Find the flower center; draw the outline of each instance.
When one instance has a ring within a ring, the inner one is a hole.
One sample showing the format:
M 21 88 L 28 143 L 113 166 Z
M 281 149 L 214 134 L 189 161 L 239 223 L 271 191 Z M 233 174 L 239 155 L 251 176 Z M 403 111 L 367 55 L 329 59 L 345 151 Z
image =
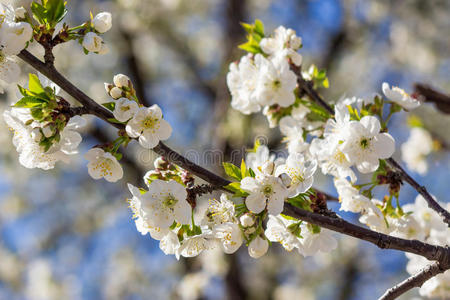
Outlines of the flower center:
M 263 194 L 267 197 L 273 194 L 273 189 L 271 185 L 266 185 L 265 187 L 264 185 L 262 192 L 263 190 Z
M 361 148 L 365 149 L 369 147 L 370 143 L 370 139 L 364 138 L 360 140 L 360 144 Z
M 150 117 L 146 117 L 142 122 L 143 127 L 147 129 L 155 127 L 155 126 L 158 121 L 158 119 Z
M 121 111 L 125 112 L 129 110 L 130 110 L 130 106 L 122 106 L 121 109 Z
M 163 205 L 167 207 L 168 208 L 172 208 L 170 209 L 174 208 L 174 207 L 178 201 L 172 194 L 168 194 L 166 198 L 164 200 Z
M 274 89 L 276 90 L 280 88 L 281 86 L 281 81 L 278 79 L 276 79 L 272 84 Z

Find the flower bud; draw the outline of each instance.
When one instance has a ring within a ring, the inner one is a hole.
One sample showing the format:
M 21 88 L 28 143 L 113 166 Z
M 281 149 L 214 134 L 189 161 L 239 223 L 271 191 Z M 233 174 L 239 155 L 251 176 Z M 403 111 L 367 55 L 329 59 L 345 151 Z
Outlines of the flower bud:
M 247 213 L 240 217 L 240 222 L 243 227 L 248 227 L 252 226 L 255 222 L 254 217 L 251 215 Z
M 16 18 L 21 19 L 25 19 L 26 11 L 27 10 L 23 7 L 19 7 L 15 9 L 15 14 Z
M 34 141 L 39 142 L 41 140 L 42 136 L 42 134 L 39 128 L 34 128 L 31 133 L 31 136 Z
M 124 87 L 128 87 L 130 82 L 130 81 L 129 77 L 123 74 L 116 74 L 113 79 L 114 85 L 120 88 Z
M 110 30 L 112 26 L 112 17 L 111 13 L 107 12 L 102 12 L 98 14 L 97 14 L 92 21 L 94 27 L 96 31 L 100 33 L 104 33 Z
M 249 255 L 253 258 L 259 258 L 265 254 L 268 250 L 269 245 L 268 241 L 264 239 L 259 236 L 257 236 L 254 240 L 249 243 L 248 249 Z
M 90 52 L 98 52 L 102 49 L 103 39 L 96 34 L 92 32 L 90 32 L 86 34 L 83 40 L 82 45 L 84 48 Z
M 109 94 L 111 89 L 115 86 L 114 85 L 109 83 L 107 83 L 105 82 L 104 84 L 106 92 Z
M 51 127 L 52 126 L 46 126 L 42 128 L 42 132 L 46 138 L 48 138 L 52 136 L 53 135 L 53 131 Z
M 122 91 L 121 89 L 117 87 L 113 87 L 109 92 L 110 96 L 114 99 L 118 99 L 122 97 Z

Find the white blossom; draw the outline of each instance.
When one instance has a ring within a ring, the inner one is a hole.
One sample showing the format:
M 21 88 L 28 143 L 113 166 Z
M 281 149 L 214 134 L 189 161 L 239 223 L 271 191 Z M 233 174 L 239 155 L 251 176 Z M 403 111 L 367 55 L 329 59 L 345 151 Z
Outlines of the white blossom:
M 261 110 L 261 106 L 257 101 L 255 95 L 255 91 L 258 79 L 259 70 L 249 55 L 242 57 L 239 63 L 234 62 L 229 65 L 229 72 L 227 75 L 227 84 L 232 97 L 231 105 L 233 109 L 237 110 L 244 114 L 249 114 L 257 112 Z
M 406 164 L 409 169 L 415 171 L 420 174 L 425 174 L 428 170 L 428 166 L 426 158 L 433 150 L 433 140 L 430 134 L 426 129 L 415 127 L 411 129 L 410 135 L 408 139 L 401 147 L 402 158 Z
M 281 26 L 274 30 L 274 37 L 263 38 L 260 42 L 260 46 L 263 51 L 268 54 L 271 59 L 282 59 L 290 58 L 296 66 L 300 66 L 302 61 L 302 56 L 296 52 L 302 45 L 302 41 L 300 37 L 296 36 L 296 32 L 291 29 L 287 29 Z
M 259 236 L 255 237 L 250 243 L 248 247 L 248 252 L 251 257 L 256 259 L 261 257 L 266 254 L 268 250 L 269 244 L 267 240 L 262 238 Z
M 275 63 L 265 58 L 260 54 L 255 55 L 255 63 L 258 67 L 259 71 L 259 76 L 255 93 L 258 103 L 263 106 L 277 104 L 283 107 L 291 106 L 295 101 L 294 89 L 297 87 L 297 76 L 290 70 L 288 62 L 285 60 L 276 61 Z
M 260 213 L 267 207 L 269 214 L 277 215 L 282 212 L 284 205 L 284 201 L 288 195 L 288 191 L 284 186 L 279 178 L 269 174 L 258 172 L 255 178 L 251 177 L 246 177 L 241 180 L 241 189 L 249 193 L 245 200 L 245 204 L 249 210 L 255 213 Z
M 275 172 L 275 176 L 281 176 L 282 174 L 286 174 L 290 177 L 289 192 L 289 196 L 293 197 L 301 193 L 304 193 L 311 188 L 314 180 L 313 176 L 316 170 L 317 166 L 317 162 L 314 160 L 310 161 L 306 161 L 304 155 L 297 153 L 295 154 L 290 154 L 287 159 L 285 164 L 278 166 Z
M 109 152 L 105 152 L 102 148 L 92 148 L 85 154 L 85 158 L 89 161 L 88 166 L 88 170 L 89 174 L 92 178 L 97 179 L 103 178 L 109 182 L 115 182 L 119 180 L 123 177 L 123 171 L 122 167 L 114 155 Z
M 38 137 L 42 137 L 42 131 L 39 135 L 32 127 L 25 125 L 25 121 L 20 118 L 24 116 L 22 111 L 29 109 L 13 108 L 11 110 L 7 110 L 3 113 L 4 119 L 7 124 L 12 130 L 14 134 L 13 139 L 13 143 L 19 155 L 19 160 L 20 164 L 27 168 L 39 168 L 46 170 L 54 168 L 56 162 L 61 161 L 69 163 L 69 156 L 78 153 L 77 148 L 82 140 L 81 135 L 74 130 L 84 126 L 85 120 L 81 117 L 77 116 L 72 118 L 60 134 L 61 137 L 59 142 L 52 145 L 48 151 L 44 152 L 43 147 L 39 145 Z
M 221 224 L 214 226 L 213 231 L 214 236 L 220 240 L 223 249 L 225 253 L 230 254 L 236 252 L 242 244 L 243 240 L 243 236 L 238 224 L 229 222 Z
M 341 146 L 341 151 L 344 153 L 347 160 L 356 165 L 358 170 L 363 173 L 369 173 L 375 171 L 379 165 L 379 159 L 385 159 L 391 157 L 395 149 L 395 142 L 391 135 L 387 133 L 380 133 L 381 126 L 379 120 L 373 116 L 365 116 L 359 121 L 353 121 L 349 124 L 348 133 Z
M 16 62 L 15 57 L 20 51 L 26 47 L 26 43 L 32 38 L 32 29 L 29 23 L 23 22 L 14 22 L 15 17 L 15 13 L 12 6 L 0 3 L 0 78 L 0 82 L 4 82 L 10 84 L 17 82 L 20 75 L 20 69 Z M 4 91 L 0 86 L 0 94 Z
M 408 110 L 412 110 L 416 108 L 421 105 L 421 102 L 417 99 L 413 97 L 408 94 L 402 89 L 398 87 L 393 86 L 395 87 L 390 88 L 389 84 L 385 82 L 382 84 L 382 88 L 383 92 L 388 99 L 396 103 L 401 106 L 405 109 Z
M 139 138 L 139 142 L 141 146 L 148 149 L 152 149 L 158 144 L 160 140 L 167 140 L 170 136 L 172 132 L 172 129 L 169 123 L 163 119 L 162 112 L 158 105 L 155 104 L 150 107 L 141 107 L 136 113 L 133 117 L 128 123 L 126 127 L 126 131 L 129 136 L 133 138 Z
M 208 223 L 216 224 L 220 224 L 230 222 L 234 222 L 236 217 L 235 216 L 235 207 L 233 202 L 229 200 L 229 198 L 226 193 L 222 193 L 219 200 L 214 199 L 210 199 L 208 207 L 206 211 L 205 218 L 205 222 L 203 223 L 210 224 Z
M 214 248 L 215 246 L 214 240 L 212 240 L 213 236 L 212 232 L 208 229 L 202 228 L 202 233 L 198 235 L 187 237 L 183 240 L 182 244 L 177 250 L 175 254 L 178 260 L 180 256 L 187 257 L 193 257 L 198 256 L 202 251 Z
M 360 194 L 358 190 L 349 183 L 346 179 L 341 178 L 337 178 L 333 181 L 339 196 L 339 201 L 341 205 L 340 210 L 344 211 L 348 211 L 356 213 L 364 213 L 367 208 L 373 207 L 373 203 L 366 197 Z
M 282 134 L 285 136 L 284 141 L 286 141 L 288 145 L 288 152 L 291 154 L 304 152 L 308 149 L 309 145 L 303 138 L 303 130 L 304 122 L 297 120 L 290 116 L 286 116 L 281 119 L 279 123 L 279 127 Z
M 277 216 L 269 215 L 269 219 L 265 233 L 266 237 L 272 242 L 277 242 L 281 244 L 287 251 L 291 251 L 296 248 L 300 249 L 302 246 L 300 235 L 301 235 L 301 228 L 298 221 L 285 218 L 281 216 Z M 297 230 L 299 232 L 294 232 Z
M 100 33 L 104 33 L 110 30 L 112 26 L 112 17 L 111 13 L 107 12 L 101 12 L 94 17 L 92 21 L 94 27 L 96 31 Z
M 82 45 L 87 51 L 91 52 L 98 53 L 102 50 L 103 44 L 103 39 L 95 33 L 93 32 L 89 32 L 84 36 L 83 40 Z
M 138 104 L 134 101 L 129 100 L 126 98 L 119 98 L 115 104 L 115 108 L 114 109 L 113 114 L 116 119 L 121 122 L 125 122 L 132 118 L 138 110 L 139 108 Z
M 186 188 L 174 180 L 166 181 L 156 179 L 149 186 L 149 191 L 140 195 L 136 195 L 133 192 L 133 187 L 130 183 L 128 186 L 133 195 L 140 201 L 140 207 L 145 214 L 141 214 L 146 223 L 153 227 L 167 228 L 172 225 L 174 221 L 183 224 L 189 224 L 191 220 L 192 209 L 186 199 L 187 195 Z
M 299 252 L 304 256 L 310 256 L 316 254 L 320 251 L 321 252 L 330 252 L 337 247 L 337 243 L 336 239 L 332 236 L 332 231 L 324 228 L 320 228 L 320 233 L 314 233 L 309 230 L 305 227 L 302 231 L 303 240 L 301 238 L 302 246 L 300 249 L 299 247 Z

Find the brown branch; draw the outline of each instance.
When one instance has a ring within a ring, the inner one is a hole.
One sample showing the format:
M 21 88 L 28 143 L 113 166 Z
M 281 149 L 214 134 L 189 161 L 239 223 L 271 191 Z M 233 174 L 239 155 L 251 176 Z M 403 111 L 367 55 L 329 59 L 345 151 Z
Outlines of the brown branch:
M 443 219 L 446 224 L 450 227 L 450 213 L 442 207 L 439 204 L 429 193 L 426 188 L 415 181 L 392 157 L 386 160 L 390 166 L 399 172 L 402 178 L 416 190 L 420 194 L 424 197 L 427 202 L 428 206 L 439 214 Z M 335 114 L 333 108 L 328 104 L 325 101 L 312 86 L 312 82 L 306 81 L 302 76 L 300 67 L 292 66 L 292 69 L 297 76 L 298 77 L 299 93 L 304 93 L 309 96 L 312 100 L 325 109 L 331 114 Z
M 449 114 L 450 114 L 450 96 L 440 92 L 434 89 L 430 86 L 425 84 L 419 83 L 415 83 L 414 86 L 415 93 L 424 97 L 426 102 L 431 102 L 435 104 L 438 110 L 439 110 L 444 113 Z
M 286 202 L 283 213 L 307 222 L 338 232 L 352 236 L 372 243 L 383 249 L 394 249 L 420 255 L 430 260 L 435 260 L 440 262 L 442 268 L 448 268 L 450 265 L 450 249 L 438 246 L 428 244 L 415 240 L 409 240 L 393 237 L 354 225 L 332 214 L 332 216 L 327 216 L 307 211 L 293 206 Z M 36 58 L 30 53 L 25 50 L 18 56 L 42 73 L 90 110 L 90 113 L 95 115 L 119 129 L 123 129 L 123 125 L 108 122 L 108 119 L 112 114 L 82 92 L 66 79 L 53 67 L 49 67 Z M 176 164 L 209 183 L 213 186 L 225 191 L 224 187 L 231 182 L 199 166 L 171 149 L 161 142 L 152 150 L 164 157 L 169 161 Z
M 429 279 L 435 276 L 448 270 L 448 265 L 447 268 L 442 268 L 439 262 L 434 262 L 429 265 L 420 271 L 386 291 L 378 300 L 393 300 L 415 287 L 420 287 Z

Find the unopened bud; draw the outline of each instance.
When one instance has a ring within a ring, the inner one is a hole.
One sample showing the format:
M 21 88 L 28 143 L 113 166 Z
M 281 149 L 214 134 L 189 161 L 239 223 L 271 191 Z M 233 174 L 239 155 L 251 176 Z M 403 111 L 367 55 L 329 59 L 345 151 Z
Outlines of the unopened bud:
M 109 92 L 110 96 L 114 99 L 118 99 L 122 97 L 122 91 L 121 89 L 117 87 L 113 87 Z
M 42 134 L 39 128 L 34 128 L 31 133 L 31 136 L 34 141 L 39 142 L 41 140 L 42 136 Z
M 254 217 L 251 215 L 247 213 L 240 217 L 240 222 L 243 227 L 248 227 L 252 226 L 255 222 Z
M 25 19 L 26 11 L 27 10 L 23 7 L 20 7 L 15 9 L 15 14 L 16 18 L 21 19 Z
M 48 138 L 52 136 L 53 135 L 53 131 L 51 127 L 52 126 L 46 126 L 42 128 L 42 132 L 46 138 Z
M 118 74 L 114 76 L 113 81 L 115 85 L 116 86 L 120 88 L 124 87 L 128 87 L 130 82 L 131 82 L 128 76 L 127 76 L 123 74 Z
M 262 256 L 267 252 L 269 245 L 268 240 L 264 239 L 259 236 L 258 236 L 249 244 L 248 249 L 249 255 L 253 258 L 258 258 Z

